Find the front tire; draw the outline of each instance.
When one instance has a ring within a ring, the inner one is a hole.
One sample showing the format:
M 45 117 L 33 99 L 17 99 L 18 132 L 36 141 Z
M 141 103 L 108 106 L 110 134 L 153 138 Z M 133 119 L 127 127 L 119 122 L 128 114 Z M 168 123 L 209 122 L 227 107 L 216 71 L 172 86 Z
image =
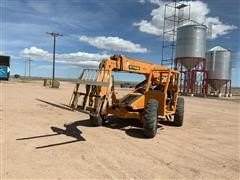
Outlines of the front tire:
M 177 102 L 175 115 L 174 117 L 174 121 L 173 121 L 175 126 L 180 127 L 183 125 L 184 111 L 184 99 L 183 97 L 179 97 Z
M 154 138 L 157 132 L 157 128 L 158 112 L 158 101 L 154 99 L 150 99 L 147 104 L 146 107 L 145 113 L 143 121 L 143 130 L 144 136 L 148 138 Z
M 94 116 L 90 115 L 90 121 L 93 127 L 94 126 L 102 126 L 103 124 L 103 119 L 99 116 Z

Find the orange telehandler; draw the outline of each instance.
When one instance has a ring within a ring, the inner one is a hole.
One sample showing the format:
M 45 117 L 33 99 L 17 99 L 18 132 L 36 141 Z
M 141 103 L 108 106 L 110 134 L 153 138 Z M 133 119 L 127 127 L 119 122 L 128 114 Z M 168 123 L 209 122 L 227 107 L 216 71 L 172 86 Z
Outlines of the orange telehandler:
M 171 70 L 166 67 L 141 61 L 136 59 L 128 58 L 121 55 L 114 55 L 108 59 L 104 59 L 100 64 L 98 69 L 84 69 L 77 83 L 70 101 L 70 105 L 73 110 L 77 110 L 81 112 L 88 113 L 90 116 L 90 120 L 93 126 L 100 126 L 104 123 L 109 113 L 123 119 L 131 118 L 132 119 L 139 119 L 143 124 L 143 132 L 146 137 L 151 138 L 155 136 L 157 131 L 158 117 L 166 117 L 169 121 L 174 115 L 173 122 L 174 126 L 182 126 L 184 113 L 184 99 L 178 96 L 179 92 L 178 82 L 179 84 L 179 71 Z M 122 98 L 118 97 L 118 93 L 115 91 L 114 84 L 114 79 L 112 75 L 112 71 L 134 73 L 145 75 L 145 80 L 135 86 L 133 90 Z M 80 88 L 80 84 L 84 84 L 84 88 Z

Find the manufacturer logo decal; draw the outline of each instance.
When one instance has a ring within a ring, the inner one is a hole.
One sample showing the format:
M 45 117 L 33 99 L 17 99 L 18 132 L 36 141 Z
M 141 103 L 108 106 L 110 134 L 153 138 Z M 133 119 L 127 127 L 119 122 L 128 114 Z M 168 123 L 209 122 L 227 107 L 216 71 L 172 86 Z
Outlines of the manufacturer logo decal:
M 130 65 L 128 66 L 130 70 L 140 70 L 140 67 L 138 66 Z

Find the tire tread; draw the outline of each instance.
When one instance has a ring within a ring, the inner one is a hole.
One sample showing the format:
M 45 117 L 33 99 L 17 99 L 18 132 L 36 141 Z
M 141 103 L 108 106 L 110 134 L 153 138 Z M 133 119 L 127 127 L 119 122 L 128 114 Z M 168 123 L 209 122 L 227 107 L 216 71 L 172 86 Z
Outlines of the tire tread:
M 174 125 L 178 127 L 182 126 L 183 125 L 184 113 L 184 99 L 183 97 L 179 97 L 177 103 L 176 108 L 176 112 L 174 118 Z
M 145 109 L 145 113 L 143 123 L 143 128 L 144 136 L 149 138 L 153 138 L 156 134 L 157 130 L 157 125 L 158 109 L 158 101 L 155 99 L 150 99 L 147 104 Z

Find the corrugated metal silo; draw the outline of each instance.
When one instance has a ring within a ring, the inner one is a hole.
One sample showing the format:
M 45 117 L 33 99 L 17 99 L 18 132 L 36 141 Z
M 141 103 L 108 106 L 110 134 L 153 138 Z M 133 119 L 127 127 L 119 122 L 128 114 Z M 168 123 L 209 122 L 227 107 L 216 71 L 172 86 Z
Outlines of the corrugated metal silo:
M 194 25 L 188 25 L 182 26 L 177 29 L 176 53 L 176 59 L 181 59 L 181 62 L 186 69 L 192 69 L 198 62 L 199 58 L 205 59 L 206 49 L 206 33 L 207 27 L 203 25 L 198 25 L 192 24 Z
M 231 51 L 228 50 L 220 46 L 216 46 L 208 51 L 206 55 L 207 56 L 207 60 L 206 67 L 208 71 L 208 78 L 211 80 L 220 80 L 218 81 L 210 81 L 210 85 L 215 89 L 220 87 L 224 85 L 226 81 L 223 80 L 230 80 L 231 78 Z

